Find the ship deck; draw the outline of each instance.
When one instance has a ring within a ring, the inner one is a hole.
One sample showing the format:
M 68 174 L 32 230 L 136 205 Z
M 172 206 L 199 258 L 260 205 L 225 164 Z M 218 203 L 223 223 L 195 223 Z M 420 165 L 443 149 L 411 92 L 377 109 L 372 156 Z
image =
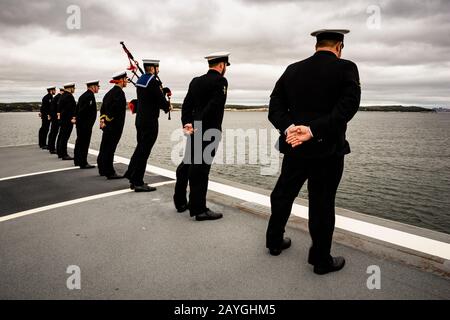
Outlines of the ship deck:
M 146 181 L 159 189 L 153 193 L 137 193 L 130 191 L 126 180 L 109 181 L 99 176 L 96 169 L 82 170 L 73 167 L 73 162 L 60 160 L 34 145 L 0 147 L 0 299 L 196 299 L 250 299 L 254 300 L 315 299 L 450 299 L 450 280 L 444 268 L 449 265 L 447 260 L 416 252 L 337 229 L 332 253 L 346 257 L 347 263 L 342 271 L 321 276 L 314 274 L 306 261 L 310 240 L 304 218 L 292 217 L 285 234 L 292 238 L 292 247 L 277 257 L 269 255 L 265 246 L 265 233 L 268 216 L 268 208 L 212 190 L 207 194 L 210 208 L 224 214 L 224 218 L 216 221 L 197 222 L 187 213 L 177 213 L 172 202 L 174 180 L 168 175 L 147 172 Z M 67 272 L 68 266 L 79 266 L 81 273 L 81 290 L 69 290 L 65 284 L 71 275 Z M 369 266 L 379 266 L 381 273 L 381 288 L 370 290 L 367 286 Z M 119 161 L 115 166 L 120 174 L 126 170 L 126 164 Z M 448 235 L 438 235 L 442 243 L 448 243 Z M 95 164 L 95 156 L 90 154 L 90 162 Z M 425 237 L 429 233 L 422 231 L 421 236 Z

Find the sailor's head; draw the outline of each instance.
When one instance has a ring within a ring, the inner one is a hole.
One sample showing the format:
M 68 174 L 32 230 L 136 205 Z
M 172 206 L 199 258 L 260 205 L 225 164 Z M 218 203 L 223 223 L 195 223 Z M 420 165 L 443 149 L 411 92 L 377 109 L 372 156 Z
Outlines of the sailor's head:
M 72 83 L 66 83 L 64 86 L 64 91 L 67 92 L 71 93 L 72 95 L 75 91 L 75 83 L 71 82 Z
M 87 82 L 86 83 L 87 89 L 92 91 L 94 93 L 98 93 L 100 87 L 99 82 L 99 80 L 92 80 Z
M 228 65 L 229 66 L 230 66 L 229 57 L 230 53 L 228 52 L 217 52 L 209 54 L 204 58 L 207 59 L 208 63 L 210 69 L 214 69 L 221 73 L 223 76 L 225 73 Z
M 158 75 L 159 71 L 159 66 L 160 60 L 154 59 L 144 59 L 143 62 L 144 69 L 145 73 L 149 73 L 154 75 Z
M 65 90 L 63 86 L 62 85 L 59 89 L 59 93 L 62 94 L 66 91 Z
M 336 54 L 336 56 L 340 58 L 342 54 L 342 50 L 344 47 L 344 35 L 350 32 L 349 30 L 343 29 L 323 29 L 312 32 L 311 35 L 317 38 L 316 47 L 316 51 L 321 51 L 325 50 L 330 51 Z
M 127 86 L 128 82 L 128 79 L 126 71 L 119 71 L 112 76 L 112 80 L 110 82 L 115 84 L 123 88 Z
M 56 91 L 56 86 L 51 86 L 46 88 L 48 93 L 52 95 L 55 95 Z

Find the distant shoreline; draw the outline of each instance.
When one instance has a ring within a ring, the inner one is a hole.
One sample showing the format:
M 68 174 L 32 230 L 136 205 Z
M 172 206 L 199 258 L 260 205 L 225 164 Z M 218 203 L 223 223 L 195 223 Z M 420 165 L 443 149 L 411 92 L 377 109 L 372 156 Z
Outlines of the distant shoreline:
M 358 111 L 379 112 L 421 112 L 425 113 L 436 112 L 450 112 L 450 109 L 442 108 L 430 108 L 432 109 L 416 106 L 389 105 L 391 106 L 361 106 Z M 41 103 L 37 102 L 16 102 L 14 103 L 0 103 L 0 112 L 38 112 L 40 107 Z M 225 109 L 226 111 L 241 112 L 257 112 L 268 111 L 268 105 L 258 106 L 234 105 L 226 105 Z M 175 109 L 180 109 L 181 103 L 171 103 Z M 98 110 L 100 107 L 101 103 L 98 103 Z

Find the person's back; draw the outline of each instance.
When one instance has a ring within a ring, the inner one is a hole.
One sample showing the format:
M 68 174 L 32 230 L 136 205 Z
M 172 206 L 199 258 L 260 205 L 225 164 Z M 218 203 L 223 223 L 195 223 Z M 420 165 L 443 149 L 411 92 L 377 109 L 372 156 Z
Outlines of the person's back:
M 120 87 L 116 85 L 111 88 L 104 96 L 100 113 L 102 117 L 105 116 L 106 121 L 107 125 L 109 125 L 115 128 L 122 130 L 125 121 L 126 111 L 126 100 L 124 91 Z
M 191 82 L 189 89 L 191 92 L 192 101 L 188 102 L 193 106 L 194 121 L 202 121 L 202 125 L 203 131 L 212 128 L 221 129 L 222 122 L 224 114 L 224 110 L 223 105 L 225 104 L 227 87 L 228 85 L 226 78 L 224 77 L 218 72 L 214 70 L 209 70 L 207 73 L 199 77 L 194 78 Z M 221 92 L 223 93 L 216 98 L 215 95 Z
M 157 76 L 150 74 L 145 74 L 138 80 L 136 90 L 138 103 L 136 111 L 136 125 L 139 126 L 153 123 L 155 121 L 159 118 L 161 108 L 163 110 L 167 113 L 169 110 L 170 106 L 169 102 L 165 99 L 165 95 L 162 90 L 162 84 Z
M 56 119 L 57 117 L 57 109 L 59 101 L 62 95 L 63 94 L 59 93 L 55 95 L 51 103 L 50 110 L 49 115 L 50 113 L 51 119 L 52 121 Z
M 351 103 L 351 109 L 344 111 L 351 118 L 356 111 L 354 105 L 359 105 L 359 97 L 360 93 L 357 68 L 355 64 L 348 60 L 338 58 L 332 51 L 317 51 L 314 55 L 306 59 L 290 65 L 280 79 L 278 84 L 285 91 L 284 100 L 289 109 L 289 113 L 294 123 L 300 123 L 306 126 L 312 126 L 314 132 L 314 125 L 320 118 L 333 113 L 344 93 L 355 101 L 345 101 Z M 346 121 L 341 121 L 335 128 L 331 128 L 319 139 L 312 139 L 299 146 L 295 151 L 299 155 L 305 157 L 321 157 L 336 153 L 341 154 L 346 154 L 350 152 L 349 145 L 345 139 Z M 273 121 L 273 113 L 269 113 L 269 119 Z
M 81 126 L 92 128 L 92 127 L 96 120 L 97 114 L 97 110 L 96 101 L 95 97 L 94 92 L 88 89 L 79 97 L 76 111 L 77 125 L 83 125 Z
M 72 94 L 66 91 L 61 97 L 59 101 L 59 105 L 61 116 L 61 124 L 64 125 L 71 125 L 71 124 L 70 120 L 75 116 L 76 106 L 76 102 Z

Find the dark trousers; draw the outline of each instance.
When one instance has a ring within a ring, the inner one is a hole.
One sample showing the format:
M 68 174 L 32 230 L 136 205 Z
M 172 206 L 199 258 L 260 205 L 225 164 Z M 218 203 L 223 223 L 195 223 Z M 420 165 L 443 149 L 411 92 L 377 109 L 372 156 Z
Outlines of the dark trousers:
M 61 122 L 60 130 L 59 133 L 57 141 L 57 153 L 59 157 L 63 157 L 68 156 L 67 148 L 67 144 L 70 138 L 73 128 L 73 124 L 71 123 Z
M 58 135 L 59 129 L 60 127 L 59 120 L 56 119 L 56 115 L 54 120 L 52 117 L 51 124 L 50 132 L 48 138 L 48 149 L 51 151 L 55 151 L 56 149 L 56 139 Z
M 74 152 L 74 162 L 75 166 L 86 166 L 88 162 L 87 161 L 88 151 L 91 139 L 92 133 L 92 126 L 86 125 L 88 126 L 81 126 L 77 125 L 76 129 L 77 135 Z
M 146 169 L 147 162 L 150 155 L 152 149 L 157 139 L 158 133 L 158 120 L 156 119 L 150 123 L 136 127 L 137 131 L 137 145 L 130 161 L 127 172 L 126 171 L 125 176 L 129 179 L 131 183 L 137 186 L 140 186 L 144 184 L 144 177 Z
M 42 122 L 41 126 L 39 130 L 39 145 L 41 148 L 45 146 L 47 146 L 47 137 L 49 130 L 50 125 L 50 121 L 48 119 L 47 115 L 42 115 L 42 119 L 41 117 Z
M 206 198 L 208 186 L 209 176 L 211 165 L 205 164 L 188 164 L 183 161 L 177 168 L 176 173 L 177 182 L 176 180 L 174 200 L 178 204 L 182 204 L 187 202 L 186 197 L 186 192 L 188 183 L 190 188 L 189 199 L 190 216 L 195 216 L 204 212 L 207 210 L 206 202 Z
M 282 165 L 281 174 L 271 195 L 271 215 L 268 226 L 266 237 L 266 246 L 269 248 L 277 247 L 281 245 L 286 225 L 292 209 L 293 203 L 305 181 L 308 180 L 309 213 L 309 229 L 312 240 L 312 248 L 311 253 L 316 261 L 320 262 L 329 260 L 335 221 L 335 198 L 338 186 L 342 176 L 344 164 L 344 156 L 334 156 L 321 159 L 303 159 L 289 154 L 284 157 Z
M 177 205 L 187 204 L 186 194 L 188 183 L 190 188 L 189 199 L 190 216 L 195 216 L 204 212 L 207 210 L 206 202 L 206 198 L 208 186 L 209 176 L 211 165 L 217 149 L 220 139 L 215 140 L 212 142 L 204 142 L 200 144 L 201 148 L 195 148 L 192 139 L 193 135 L 188 138 L 186 148 L 184 159 L 177 168 L 176 173 L 176 183 L 175 187 L 174 200 Z M 214 144 L 214 148 L 208 150 L 212 150 L 208 159 L 204 159 L 203 153 L 209 144 Z M 201 151 L 202 155 L 199 154 Z
M 116 172 L 113 165 L 115 151 L 120 140 L 122 133 L 122 128 L 115 128 L 110 125 L 110 127 L 106 127 L 103 131 L 101 143 L 99 153 L 97 159 L 99 174 L 103 176 L 110 176 L 115 174 Z

